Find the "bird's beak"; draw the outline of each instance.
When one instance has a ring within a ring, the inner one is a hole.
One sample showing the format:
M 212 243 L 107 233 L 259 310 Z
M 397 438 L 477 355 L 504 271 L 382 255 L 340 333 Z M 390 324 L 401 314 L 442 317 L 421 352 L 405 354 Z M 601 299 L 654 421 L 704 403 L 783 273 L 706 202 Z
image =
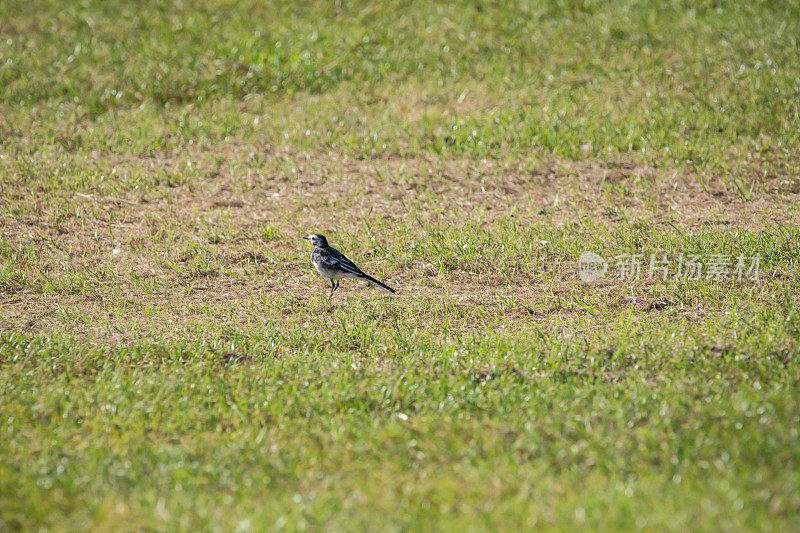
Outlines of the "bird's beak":
M 310 240 L 309 237 L 305 236 L 301 238 L 305 240 Z

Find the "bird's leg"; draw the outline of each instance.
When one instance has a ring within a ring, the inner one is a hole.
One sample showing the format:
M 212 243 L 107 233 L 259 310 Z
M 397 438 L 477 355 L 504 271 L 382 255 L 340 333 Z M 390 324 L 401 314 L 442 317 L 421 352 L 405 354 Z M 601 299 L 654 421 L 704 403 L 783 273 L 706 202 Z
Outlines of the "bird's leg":
M 336 288 L 336 285 L 333 279 L 331 278 L 330 277 L 331 285 L 331 291 L 329 295 L 329 299 L 333 294 Z

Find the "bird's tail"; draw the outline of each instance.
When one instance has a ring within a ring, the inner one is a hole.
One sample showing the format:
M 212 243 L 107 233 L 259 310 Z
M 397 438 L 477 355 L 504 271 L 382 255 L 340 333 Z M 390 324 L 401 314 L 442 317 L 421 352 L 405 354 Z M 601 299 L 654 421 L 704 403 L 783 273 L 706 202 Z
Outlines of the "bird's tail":
M 394 289 L 372 277 L 366 274 L 362 274 L 361 278 L 378 287 L 388 293 L 387 294 L 396 292 Z

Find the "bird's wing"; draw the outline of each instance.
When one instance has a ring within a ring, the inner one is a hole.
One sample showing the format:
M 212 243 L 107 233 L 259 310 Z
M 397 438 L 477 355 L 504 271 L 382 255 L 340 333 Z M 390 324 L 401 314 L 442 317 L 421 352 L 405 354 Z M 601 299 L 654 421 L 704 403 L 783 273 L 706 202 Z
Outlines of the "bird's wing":
M 364 275 L 363 271 L 350 260 L 340 252 L 334 249 L 331 249 L 330 258 L 331 262 L 335 264 L 342 269 L 357 275 Z

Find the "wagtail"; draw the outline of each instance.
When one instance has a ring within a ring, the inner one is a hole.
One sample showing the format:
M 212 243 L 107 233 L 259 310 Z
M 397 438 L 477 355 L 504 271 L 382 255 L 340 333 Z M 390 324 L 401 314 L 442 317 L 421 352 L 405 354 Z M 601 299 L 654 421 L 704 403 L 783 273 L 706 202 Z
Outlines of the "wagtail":
M 325 236 L 318 234 L 313 234 L 303 238 L 310 241 L 314 248 L 311 257 L 311 261 L 319 274 L 325 279 L 331 281 L 331 292 L 329 296 L 333 295 L 334 291 L 339 287 L 340 279 L 345 278 L 352 278 L 366 281 L 389 293 L 396 293 L 394 289 L 366 274 L 362 270 L 335 248 L 329 246 Z

